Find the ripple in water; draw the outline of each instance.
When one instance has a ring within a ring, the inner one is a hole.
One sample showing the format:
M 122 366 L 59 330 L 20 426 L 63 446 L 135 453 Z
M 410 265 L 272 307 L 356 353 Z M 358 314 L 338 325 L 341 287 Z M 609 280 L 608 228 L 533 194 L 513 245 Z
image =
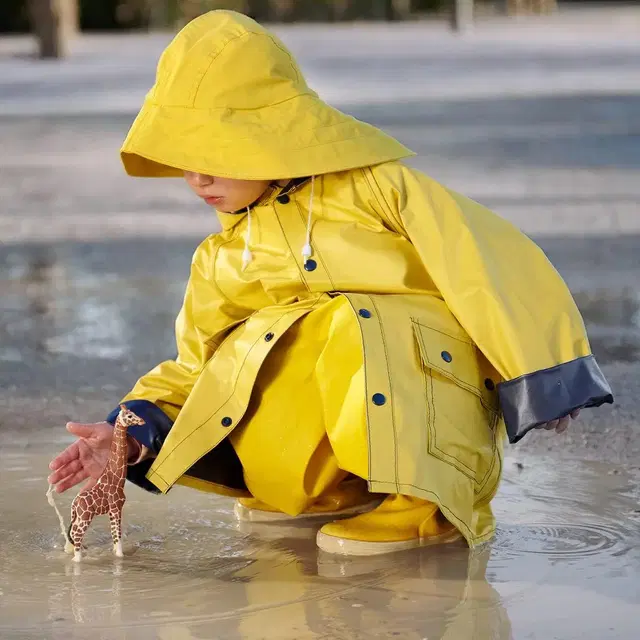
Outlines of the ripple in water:
M 587 524 L 529 524 L 504 526 L 498 528 L 493 544 L 493 549 L 497 554 L 512 557 L 524 554 L 539 554 L 554 559 L 577 559 L 604 553 L 612 555 L 622 551 L 624 546 L 625 534 L 611 527 Z

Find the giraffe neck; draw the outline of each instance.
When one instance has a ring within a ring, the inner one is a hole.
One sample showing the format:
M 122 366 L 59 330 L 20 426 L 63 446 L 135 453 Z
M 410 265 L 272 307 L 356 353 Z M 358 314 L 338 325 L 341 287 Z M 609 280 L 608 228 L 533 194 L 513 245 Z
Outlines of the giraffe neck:
M 127 440 L 127 426 L 123 424 L 118 417 L 115 423 L 114 427 L 110 453 L 107 465 L 107 469 L 117 477 L 121 479 L 126 476 L 127 458 L 128 449 Z

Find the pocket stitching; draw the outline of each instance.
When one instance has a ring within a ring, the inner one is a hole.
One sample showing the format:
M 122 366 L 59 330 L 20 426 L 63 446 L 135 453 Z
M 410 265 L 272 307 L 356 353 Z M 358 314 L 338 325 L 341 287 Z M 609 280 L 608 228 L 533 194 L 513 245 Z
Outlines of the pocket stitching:
M 474 490 L 475 495 L 480 494 L 487 484 L 495 467 L 496 459 L 496 434 L 495 430 L 498 420 L 498 413 L 486 405 L 481 396 L 476 392 L 476 388 L 460 381 L 456 376 L 452 376 L 457 381 L 462 382 L 458 386 L 470 392 L 479 400 L 481 405 L 489 412 L 491 420 L 488 426 L 492 435 L 491 448 L 492 452 L 491 461 L 486 472 L 481 479 L 477 479 L 475 472 L 461 460 L 438 447 L 435 427 L 436 421 L 436 406 L 434 394 L 433 376 L 426 370 L 433 368 L 424 366 L 426 364 L 431 364 L 430 361 L 424 362 L 421 356 L 423 378 L 425 386 L 425 395 L 428 410 L 427 423 L 429 432 L 428 451 L 444 462 L 449 464 L 473 481 L 476 486 Z M 427 329 L 429 328 L 412 319 L 413 323 Z M 418 330 L 418 339 L 422 342 L 423 337 Z M 424 354 L 428 353 L 423 343 Z M 466 340 L 459 340 L 468 344 Z
M 437 329 L 424 324 L 415 318 L 411 318 L 412 323 L 428 330 L 440 333 L 460 342 L 462 342 L 471 346 L 475 347 L 475 343 L 470 339 L 468 340 L 459 336 L 455 336 L 441 329 Z
M 482 392 L 481 388 L 470 384 L 461 379 L 452 372 L 432 362 L 429 358 L 428 351 L 424 342 L 424 338 L 421 331 L 417 329 L 414 334 L 422 347 L 420 350 L 424 355 L 421 359 L 425 365 L 436 370 L 446 377 L 451 378 L 460 386 L 477 396 L 484 407 L 493 414 L 499 415 L 499 410 L 487 403 Z M 458 338 L 447 333 L 430 327 L 412 319 L 412 323 L 416 326 L 445 335 L 453 339 L 468 345 L 476 351 L 477 347 L 473 342 Z

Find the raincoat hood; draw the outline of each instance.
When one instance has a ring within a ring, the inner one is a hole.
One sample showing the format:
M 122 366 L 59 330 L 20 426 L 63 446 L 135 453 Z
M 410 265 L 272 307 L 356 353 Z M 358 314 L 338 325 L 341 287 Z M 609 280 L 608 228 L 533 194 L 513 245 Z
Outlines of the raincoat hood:
M 378 129 L 346 115 L 324 103 L 308 86 L 293 57 L 277 38 L 247 16 L 229 11 L 211 11 L 194 20 L 179 32 L 160 58 L 156 79 L 121 149 L 121 156 L 128 175 L 143 177 L 180 177 L 184 170 L 236 179 L 272 180 L 330 173 L 379 164 L 413 155 L 407 148 Z

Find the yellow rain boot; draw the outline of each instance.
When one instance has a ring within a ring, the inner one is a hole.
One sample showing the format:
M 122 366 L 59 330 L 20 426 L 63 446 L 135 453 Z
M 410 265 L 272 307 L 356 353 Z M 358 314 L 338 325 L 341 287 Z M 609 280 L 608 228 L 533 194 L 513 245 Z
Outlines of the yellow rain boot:
M 255 498 L 241 498 L 236 501 L 234 512 L 238 520 L 256 522 L 267 522 L 271 521 L 321 517 L 331 518 L 358 513 L 369 510 L 379 504 L 383 495 L 368 493 L 366 481 L 357 478 L 353 478 L 342 482 L 335 488 L 326 492 L 311 503 L 307 509 L 299 515 L 292 516 L 282 512 Z
M 400 495 L 389 495 L 379 506 L 371 511 L 352 518 L 326 524 L 320 530 L 317 535 L 317 545 L 323 551 L 336 554 L 364 556 L 384 554 L 419 547 L 457 541 L 461 536 L 457 529 L 444 518 L 436 504 L 418 498 Z

